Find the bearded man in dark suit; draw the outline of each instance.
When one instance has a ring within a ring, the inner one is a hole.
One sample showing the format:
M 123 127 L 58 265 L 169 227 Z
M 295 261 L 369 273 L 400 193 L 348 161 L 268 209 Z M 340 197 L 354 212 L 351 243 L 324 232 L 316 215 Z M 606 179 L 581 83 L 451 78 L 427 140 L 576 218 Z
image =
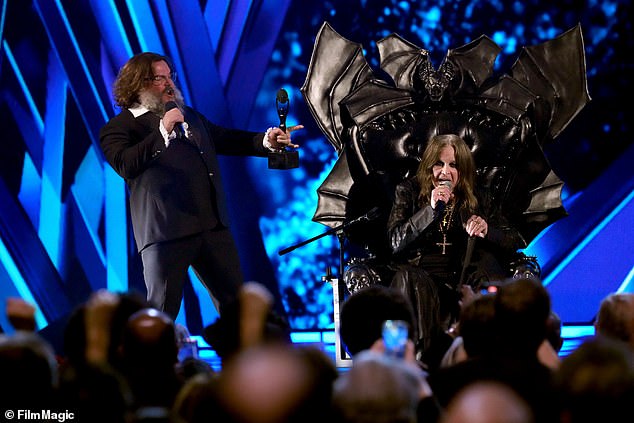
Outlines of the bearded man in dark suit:
M 129 189 L 131 219 L 137 247 L 141 255 L 148 302 L 174 318 L 178 315 L 183 294 L 183 286 L 190 265 L 207 289 L 220 314 L 225 305 L 234 300 L 243 281 L 237 249 L 228 227 L 228 219 L 217 154 L 266 157 L 269 151 L 299 147 L 291 142 L 291 132 L 304 127 L 299 125 L 282 129 L 275 127 L 261 133 L 225 128 L 212 123 L 203 115 L 184 104 L 182 95 L 175 84 L 175 71 L 169 58 L 155 53 L 145 52 L 133 56 L 121 69 L 114 84 L 114 98 L 121 111 L 100 130 L 100 143 L 106 160 L 126 182 Z

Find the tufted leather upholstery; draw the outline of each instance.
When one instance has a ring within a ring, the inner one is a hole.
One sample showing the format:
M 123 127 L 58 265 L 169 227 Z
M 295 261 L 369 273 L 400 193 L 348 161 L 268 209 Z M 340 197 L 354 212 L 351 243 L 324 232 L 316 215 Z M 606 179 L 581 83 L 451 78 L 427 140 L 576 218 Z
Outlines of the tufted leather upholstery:
M 498 206 L 514 204 L 512 209 L 521 217 L 529 202 L 529 198 L 513 198 L 511 203 L 505 196 L 507 184 L 525 166 L 519 162 L 527 145 L 533 142 L 530 124 L 522 120 L 517 122 L 507 117 L 476 106 L 462 107 L 455 105 L 451 107 L 406 108 L 385 115 L 367 125 L 364 129 L 351 131 L 347 154 L 348 167 L 355 182 L 348 201 L 348 215 L 354 215 L 377 206 L 382 210 L 382 218 L 387 219 L 391 206 L 395 186 L 406 177 L 414 174 L 427 141 L 431 136 L 442 133 L 455 133 L 463 137 L 472 150 L 477 168 L 477 184 L 489 193 L 493 203 Z M 369 246 L 371 253 L 380 254 L 385 247 L 378 229 L 369 231 L 364 229 L 351 232 L 351 238 L 356 242 Z M 550 172 L 545 163 L 533 163 L 533 173 L 542 166 L 541 174 Z

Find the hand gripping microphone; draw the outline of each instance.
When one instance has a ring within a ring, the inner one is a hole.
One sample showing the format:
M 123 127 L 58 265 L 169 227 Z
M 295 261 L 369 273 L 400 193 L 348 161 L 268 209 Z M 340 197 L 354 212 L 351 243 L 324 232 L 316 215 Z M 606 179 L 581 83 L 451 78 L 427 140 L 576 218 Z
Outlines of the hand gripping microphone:
M 268 153 L 268 169 L 288 169 L 297 168 L 299 165 L 299 156 L 297 151 L 282 148 Z M 279 127 L 282 131 L 286 132 L 286 120 L 290 106 L 289 96 L 285 89 L 281 88 L 278 91 L 276 95 L 276 105 L 278 117 L 280 122 Z
M 436 204 L 436 208 L 434 210 L 434 214 L 438 219 L 438 217 L 443 215 L 446 208 L 446 202 L 441 200 L 437 200 Z M 445 180 L 439 182 L 440 187 L 441 186 L 446 186 L 450 191 L 453 187 L 451 181 Z
M 176 134 L 177 138 L 188 138 L 186 128 L 183 122 L 177 122 L 174 126 L 174 130 Z M 178 107 L 177 103 L 173 101 L 170 101 L 165 104 L 165 112 L 167 112 L 173 109 Z

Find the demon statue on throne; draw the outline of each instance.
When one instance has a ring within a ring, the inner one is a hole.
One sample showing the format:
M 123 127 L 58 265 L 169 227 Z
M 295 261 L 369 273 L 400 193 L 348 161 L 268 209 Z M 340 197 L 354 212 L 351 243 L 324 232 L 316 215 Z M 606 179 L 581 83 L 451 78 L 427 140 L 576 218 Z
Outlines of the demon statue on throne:
M 493 78 L 494 62 L 501 48 L 485 35 L 461 47 L 449 50 L 439 69 L 434 69 L 428 52 L 394 34 L 377 42 L 381 71 L 374 72 L 366 62 L 361 45 L 344 38 L 325 22 L 317 35 L 306 80 L 301 90 L 315 120 L 338 154 L 334 167 L 318 189 L 318 205 L 313 220 L 333 228 L 372 210 L 374 218 L 349 227 L 345 234 L 353 248 L 358 245 L 360 253 L 352 252 L 344 279 L 349 292 L 371 283 L 390 284 L 392 257 L 386 232 L 386 224 L 394 197 L 395 185 L 415 173 L 427 141 L 435 134 L 453 133 L 462 137 L 471 149 L 477 169 L 476 184 L 488 193 L 489 208 L 496 208 L 519 232 L 527 244 L 549 225 L 566 215 L 560 196 L 563 183 L 551 168 L 542 147 L 556 138 L 591 98 L 588 94 L 582 33 L 578 25 L 556 38 L 539 45 L 524 48 L 508 74 Z M 502 258 L 509 277 L 519 273 L 540 273 L 537 260 L 518 251 L 514 256 Z M 473 286 L 487 281 L 469 281 Z

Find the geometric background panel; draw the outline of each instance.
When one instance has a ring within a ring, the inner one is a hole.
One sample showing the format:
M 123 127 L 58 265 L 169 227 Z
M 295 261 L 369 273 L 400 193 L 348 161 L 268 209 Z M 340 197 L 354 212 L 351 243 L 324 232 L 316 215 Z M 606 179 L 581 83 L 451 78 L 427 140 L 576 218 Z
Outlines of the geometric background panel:
M 275 94 L 280 87 L 288 91 L 291 105 L 287 124 L 303 123 L 306 129 L 293 135 L 300 146 L 300 168 L 287 171 L 269 170 L 263 159 L 227 157 L 220 161 L 229 202 L 230 218 L 246 278 L 264 283 L 274 293 L 278 310 L 286 314 L 294 329 L 325 329 L 333 326 L 332 291 L 321 278 L 329 269 L 339 269 L 339 239 L 329 235 L 280 257 L 277 251 L 323 233 L 327 228 L 311 220 L 317 205 L 317 190 L 336 163 L 335 152 L 317 126 L 299 90 L 305 79 L 317 30 L 325 20 L 344 37 L 361 44 L 369 65 L 378 70 L 377 41 L 394 32 L 428 51 L 436 68 L 449 50 L 486 34 L 503 48 L 494 71 L 507 74 L 523 46 L 537 45 L 580 23 L 584 36 L 589 90 L 592 100 L 544 152 L 554 171 L 565 183 L 561 196 L 570 215 L 545 229 L 525 251 L 538 258 L 555 306 L 565 323 L 588 323 L 593 319 L 600 300 L 607 292 L 632 289 L 634 257 L 631 253 L 632 195 L 634 191 L 632 109 L 629 105 L 633 61 L 632 6 L 629 1 L 568 2 L 565 8 L 544 0 L 512 2 L 426 0 L 413 2 L 391 0 L 310 2 L 285 0 L 54 0 L 0 1 L 0 113 L 2 133 L 0 163 L 0 303 L 10 296 L 20 296 L 38 305 L 38 324 L 41 329 L 62 320 L 95 289 L 143 291 L 142 269 L 130 227 L 126 186 L 104 160 L 98 146 L 98 131 L 116 112 L 110 91 L 118 70 L 131 55 L 148 49 L 172 57 L 186 101 L 220 125 L 261 131 L 279 123 L 275 108 Z M 178 320 L 195 333 L 218 316 L 207 295 L 192 276 Z M 1 330 L 11 331 L 4 317 L 0 317 Z M 352 254 L 352 245 L 343 245 L 345 258 Z

